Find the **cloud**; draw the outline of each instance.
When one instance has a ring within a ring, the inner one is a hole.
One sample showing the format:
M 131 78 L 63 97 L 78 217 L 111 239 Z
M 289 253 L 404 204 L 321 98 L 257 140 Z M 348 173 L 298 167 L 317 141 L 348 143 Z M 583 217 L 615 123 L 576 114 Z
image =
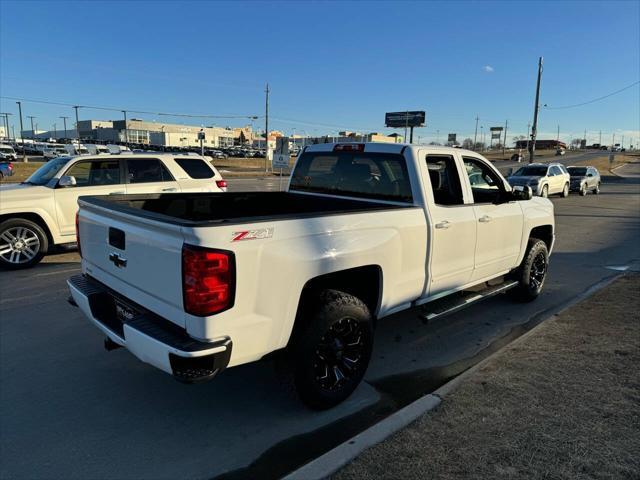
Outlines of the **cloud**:
M 493 67 L 489 65 L 485 65 L 483 68 L 484 71 L 488 73 L 490 73 L 494 72 L 494 68 Z

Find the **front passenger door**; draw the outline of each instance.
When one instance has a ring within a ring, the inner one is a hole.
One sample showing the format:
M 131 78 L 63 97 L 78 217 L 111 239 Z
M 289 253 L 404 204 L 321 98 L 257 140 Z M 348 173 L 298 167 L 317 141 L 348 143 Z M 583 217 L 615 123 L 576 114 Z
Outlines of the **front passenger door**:
M 126 164 L 127 184 L 126 189 L 128 194 L 159 193 L 173 193 L 181 191 L 178 184 L 160 159 L 155 158 L 126 158 Z

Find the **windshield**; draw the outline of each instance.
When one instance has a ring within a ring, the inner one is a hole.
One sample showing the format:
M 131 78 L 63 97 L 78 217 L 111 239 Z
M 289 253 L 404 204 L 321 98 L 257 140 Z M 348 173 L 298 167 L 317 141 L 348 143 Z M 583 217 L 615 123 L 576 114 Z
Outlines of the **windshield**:
M 11 147 L 0 147 L 0 151 L 3 152 L 13 152 L 13 148 Z
M 585 167 L 569 167 L 568 170 L 571 176 L 586 176 L 587 172 L 587 168 Z
M 54 160 L 49 161 L 33 173 L 24 183 L 35 185 L 46 185 L 60 170 L 69 161 L 70 157 L 59 157 Z
M 519 169 L 512 176 L 546 176 L 547 172 L 547 166 L 527 166 Z

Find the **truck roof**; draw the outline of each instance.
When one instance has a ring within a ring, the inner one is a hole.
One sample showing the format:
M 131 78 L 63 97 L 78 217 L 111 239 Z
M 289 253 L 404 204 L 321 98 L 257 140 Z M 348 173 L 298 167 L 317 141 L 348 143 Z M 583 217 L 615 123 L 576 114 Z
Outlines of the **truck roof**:
M 334 143 L 326 143 L 307 145 L 304 151 L 311 152 L 322 152 L 333 151 L 337 148 L 341 148 L 345 150 L 356 149 L 364 152 L 385 153 L 400 153 L 407 148 L 415 149 L 426 149 L 443 153 L 448 153 L 461 152 L 471 154 L 476 154 L 473 151 L 456 147 L 428 145 L 422 145 L 402 143 L 364 142 L 366 143 L 356 142 L 338 142 Z

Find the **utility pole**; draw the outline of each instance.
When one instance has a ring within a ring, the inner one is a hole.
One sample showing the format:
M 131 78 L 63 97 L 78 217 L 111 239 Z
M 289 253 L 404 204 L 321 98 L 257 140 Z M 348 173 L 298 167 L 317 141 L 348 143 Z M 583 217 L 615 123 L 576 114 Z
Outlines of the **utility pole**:
M 55 123 L 53 123 L 54 137 L 54 139 L 58 140 L 57 139 L 57 124 Z
M 584 131 L 583 141 L 584 139 L 584 149 L 586 150 L 587 145 L 586 128 Z
M 615 139 L 615 131 L 612 135 L 611 151 L 612 150 L 614 149 Z
M 269 85 L 267 82 L 265 92 L 266 96 L 265 97 L 265 173 L 268 172 L 269 148 L 269 129 L 268 124 L 269 124 L 268 120 L 269 116 L 269 94 L 270 92 Z
M 559 146 L 559 137 L 560 131 L 560 127 L 558 124 L 557 129 L 557 146 Z
M 600 129 L 599 134 L 599 145 L 601 145 L 602 141 L 602 132 Z
M 64 137 L 65 139 L 68 138 L 67 135 L 67 129 L 66 120 L 70 117 L 64 116 L 58 117 L 62 119 L 63 119 L 64 127 Z
M 78 144 L 79 146 L 80 142 L 79 126 L 78 113 L 78 109 L 81 107 L 79 106 L 74 106 L 73 108 L 75 109 L 76 125 L 76 133 Z
M 539 106 L 539 100 L 541 77 L 543 69 L 543 57 L 539 57 L 538 70 L 538 74 L 537 79 L 535 100 L 534 113 L 533 123 L 531 133 L 531 142 L 529 146 L 529 163 L 533 163 L 535 152 L 537 129 Z
M 526 147 L 527 151 L 529 150 L 530 140 L 530 129 L 531 125 L 529 122 L 527 125 L 527 140 Z
M 474 142 L 473 149 L 474 151 L 477 150 L 477 138 L 478 126 L 479 116 L 476 116 L 476 120 L 474 138 Z
M 27 116 L 27 118 L 29 118 L 31 123 L 32 139 L 35 140 L 35 132 L 34 128 L 33 119 L 37 117 L 34 116 Z
M 13 114 L 9 113 L 0 113 L 0 115 L 3 115 L 4 117 L 5 129 L 5 138 L 9 139 L 10 138 L 9 133 L 9 125 L 8 116 Z
M 439 144 L 439 130 L 437 130 L 436 143 Z
M 507 139 L 507 132 L 508 124 L 508 120 L 506 120 L 505 123 L 504 138 L 502 152 L 503 156 L 505 155 L 505 151 Z
M 23 123 L 21 107 L 21 102 L 17 100 L 16 104 L 17 103 L 19 109 L 20 125 L 20 130 L 22 146 L 23 160 L 23 162 L 27 163 L 28 161 L 26 155 L 24 142 L 23 129 Z
M 122 110 L 122 112 L 124 116 L 125 134 L 125 145 L 128 145 L 129 141 L 128 136 L 127 115 L 127 111 L 126 110 Z

